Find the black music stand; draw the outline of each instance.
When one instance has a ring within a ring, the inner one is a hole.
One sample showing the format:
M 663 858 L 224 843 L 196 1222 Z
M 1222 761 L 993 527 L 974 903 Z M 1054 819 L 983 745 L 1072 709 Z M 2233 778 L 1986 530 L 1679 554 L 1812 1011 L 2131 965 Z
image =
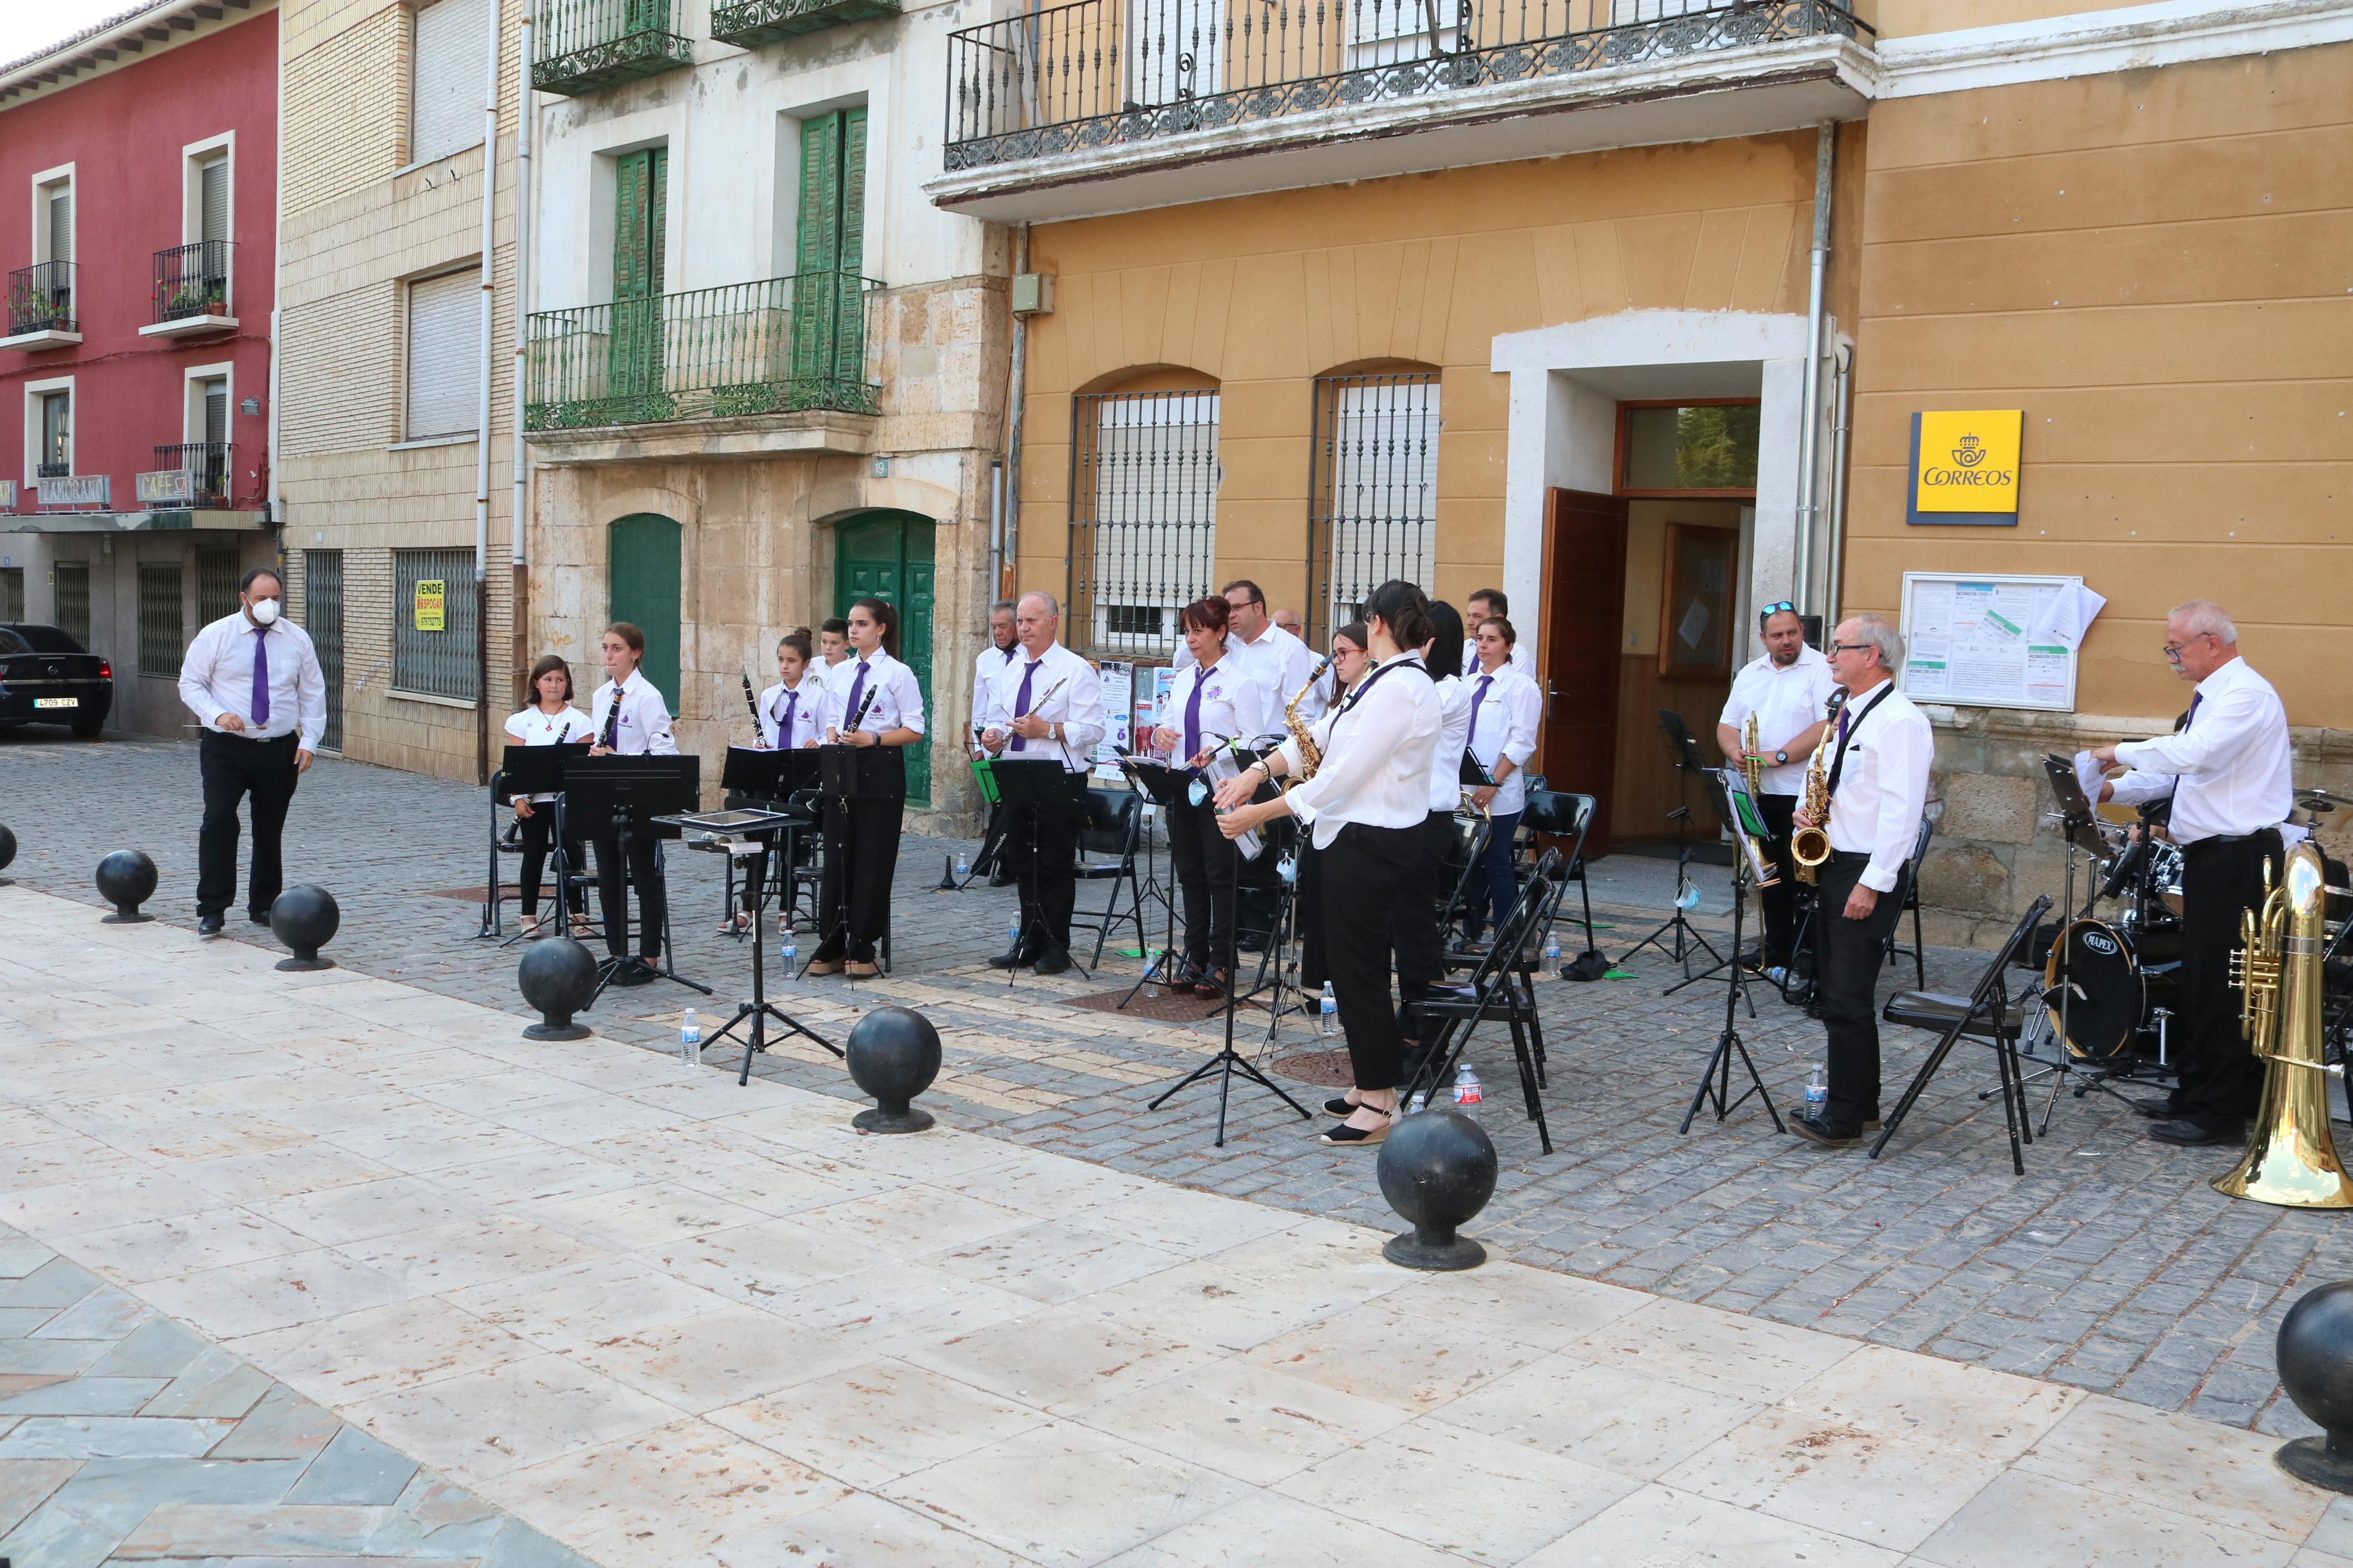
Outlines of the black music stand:
M 1119 764 L 1134 789 L 1166 811 L 1187 800 L 1189 778 L 1174 767 L 1122 751 L 1119 754 Z M 1166 970 L 1175 942 L 1176 890 L 1173 886 L 1160 895 L 1166 911 L 1166 935 L 1160 955 L 1147 962 L 1141 976 L 1115 1009 L 1123 1010 L 1156 974 L 1165 985 L 1168 978 Z M 1145 852 L 1149 871 L 1151 848 L 1147 838 Z M 1172 851 L 1172 884 L 1175 879 Z
M 1753 1095 L 1761 1100 L 1778 1133 L 1787 1131 L 1736 1029 L 1737 1007 L 1746 995 L 1743 973 L 1736 963 L 1726 983 L 1724 1026 L 1701 1082 L 1687 1109 L 1680 1131 L 1687 1134 L 1702 1105 L 1712 1101 L 1715 1118 L 1720 1123 L 1728 1118 L 1729 1112 Z M 1720 773 L 1704 767 L 1697 770 L 1717 820 L 1735 837 L 1735 900 L 1732 950 L 1737 953 L 1742 936 L 1748 864 L 1748 837 Z M 1731 1095 L 1732 1057 L 1736 1053 L 1751 1081 L 1751 1088 L 1736 1098 Z
M 627 858 L 631 840 L 640 835 L 659 838 L 678 837 L 678 830 L 659 826 L 656 817 L 693 811 L 700 797 L 700 757 L 607 754 L 573 757 L 562 769 L 563 787 L 570 806 L 586 823 L 609 825 L 617 833 L 617 849 L 622 860 L 618 880 L 622 942 L 626 948 L 628 933 Z M 712 990 L 676 973 L 667 928 L 661 941 L 662 963 L 653 973 L 707 995 Z M 591 1007 L 624 964 L 634 961 L 630 955 L 608 956 L 598 961 L 598 980 Z
M 1215 1072 L 1219 1075 L 1220 1093 L 1215 1147 L 1224 1147 L 1231 1079 L 1236 1071 L 1276 1095 L 1303 1120 L 1312 1120 L 1312 1114 L 1233 1047 L 1238 997 L 1235 988 L 1235 964 L 1227 965 L 1224 1004 L 1224 1036 L 1219 1052 L 1151 1101 L 1146 1109 L 1156 1110 L 1174 1095 Z M 1229 930 L 1238 940 L 1239 882 L 1229 895 Z
M 569 931 L 567 872 L 571 869 L 565 847 L 565 801 L 563 770 L 569 763 L 587 757 L 591 742 L 585 737 L 580 742 L 531 746 L 508 743 L 504 748 L 498 776 L 501 793 L 507 797 L 554 794 L 551 858 L 554 870 L 558 931 Z M 501 936 L 494 868 L 492 883 L 485 898 L 488 915 L 480 937 Z M 522 938 L 521 932 L 500 942 L 502 947 Z
M 776 854 L 775 837 L 794 832 L 799 819 L 786 812 L 737 809 L 705 817 L 684 814 L 658 820 L 688 835 L 690 848 L 725 854 L 730 860 L 747 859 L 761 849 Z M 738 1086 L 747 1084 L 753 1056 L 768 1050 L 765 1025 L 772 1018 L 791 1033 L 802 1034 L 841 1058 L 845 1051 L 768 1001 L 765 994 L 764 941 L 759 938 L 759 921 L 765 911 L 765 886 L 755 891 L 754 900 L 753 995 L 741 1001 L 733 1016 L 702 1042 L 707 1048 L 749 1019 Z
M 837 800 L 842 805 L 844 863 L 836 880 L 840 889 L 838 918 L 833 931 L 819 932 L 803 972 L 829 942 L 839 937 L 845 959 L 851 946 L 849 928 L 850 900 L 849 879 L 857 874 L 847 806 L 857 801 L 904 802 L 903 754 L 897 757 L 897 769 L 885 769 L 897 749 L 880 746 L 860 747 L 839 742 L 822 743 L 812 750 L 817 761 L 817 786 L 820 800 L 820 833 L 823 800 Z M 889 955 L 888 921 L 878 947 L 887 971 Z M 821 892 L 818 920 L 823 919 Z
M 1010 810 L 1028 808 L 1031 887 L 1039 887 L 1043 879 L 1039 855 L 1038 811 L 1055 805 L 1070 805 L 1083 800 L 1087 774 L 1070 773 L 1051 756 L 1022 761 L 1008 767 L 1001 757 L 994 759 L 987 772 L 997 789 L 998 800 Z M 1091 971 L 1045 931 L 1042 909 L 1035 908 L 1029 897 L 1022 898 L 1023 922 L 1012 950 L 1017 955 L 1035 930 L 1039 937 L 1058 949 L 1080 974 L 1092 979 Z M 1009 965 L 1007 972 L 1008 985 L 1016 970 Z
M 1688 840 L 1689 806 L 1683 803 L 1685 784 L 1691 776 L 1709 772 L 1694 740 L 1678 711 L 1662 709 L 1657 710 L 1660 730 L 1678 774 L 1679 805 L 1668 816 L 1677 825 L 1677 891 L 1673 916 L 1631 948 L 1619 963 L 1622 965 L 1645 947 L 1657 943 L 1662 954 L 1682 964 L 1687 982 L 1694 978 L 1690 969 L 1692 946 L 1705 951 L 1720 968 L 1725 961 L 1685 919 L 1683 902 L 1693 850 Z M 1663 940 L 1671 931 L 1675 935 L 1672 952 Z
M 786 889 L 783 912 L 789 919 L 795 904 L 793 875 L 799 835 L 817 826 L 813 816 L 791 804 L 795 796 L 818 788 L 819 762 L 816 748 L 781 749 L 729 746 L 723 764 L 722 784 L 731 801 L 754 802 L 790 819 L 773 833 L 781 836 L 782 876 Z M 734 913 L 733 883 L 736 856 L 728 858 L 728 914 Z M 756 921 L 752 934 L 759 934 Z

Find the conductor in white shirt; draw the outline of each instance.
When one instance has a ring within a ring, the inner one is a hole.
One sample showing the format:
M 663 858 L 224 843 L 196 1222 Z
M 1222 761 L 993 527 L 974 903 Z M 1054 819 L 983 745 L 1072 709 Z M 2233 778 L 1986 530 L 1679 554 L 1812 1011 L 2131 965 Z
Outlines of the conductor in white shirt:
M 2101 787 L 2101 800 L 2137 805 L 2170 798 L 2168 835 L 2182 848 L 2182 960 L 2179 972 L 2180 1082 L 2168 1100 L 2171 1118 L 2150 1128 L 2151 1138 L 2181 1146 L 2239 1143 L 2261 1098 L 2264 1070 L 2240 1033 L 2239 1008 L 2229 979 L 2229 953 L 2239 940 L 2242 911 L 2261 907 L 2265 864 L 2277 875 L 2285 840 L 2304 830 L 2281 826 L 2293 805 L 2290 742 L 2284 707 L 2274 689 L 2238 655 L 2235 625 L 2220 605 L 2195 599 L 2170 612 L 2163 652 L 2177 676 L 2196 685 L 2186 724 L 2175 734 L 2095 749 L 2090 756 L 2103 765 L 2122 763 L 2134 771 Z
M 996 682 L 982 723 L 981 745 L 1002 764 L 1019 762 L 1060 770 L 1069 791 L 1067 798 L 1008 812 L 1002 858 L 1020 883 L 1023 921 L 1020 941 L 989 963 L 998 968 L 1031 967 L 1043 975 L 1069 969 L 1070 926 L 1076 898 L 1076 854 L 1084 817 L 1084 776 L 1106 727 L 1099 677 L 1090 662 L 1059 644 L 1059 605 L 1051 595 L 1031 591 L 1018 601 L 1017 632 L 1024 656 Z
M 250 795 L 253 836 L 247 910 L 253 923 L 267 924 L 271 905 L 282 889 L 281 834 L 300 775 L 310 768 L 325 722 L 324 680 L 311 640 L 301 628 L 282 618 L 283 582 L 273 569 L 257 566 L 242 577 L 239 611 L 203 626 L 186 651 L 178 684 L 183 701 L 203 722 L 199 763 L 204 801 L 197 889 L 198 933 L 207 937 L 221 934 L 236 883 L 239 800 Z

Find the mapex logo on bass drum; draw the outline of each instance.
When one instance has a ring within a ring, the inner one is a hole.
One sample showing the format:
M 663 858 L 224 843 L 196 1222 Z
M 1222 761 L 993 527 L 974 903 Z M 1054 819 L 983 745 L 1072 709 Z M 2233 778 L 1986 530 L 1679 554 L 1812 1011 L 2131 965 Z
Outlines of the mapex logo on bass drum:
M 2084 933 L 2082 939 L 2083 944 L 2087 950 L 2104 956 L 2115 956 L 2119 951 L 2118 943 L 2112 938 L 2102 932 L 2092 931 Z

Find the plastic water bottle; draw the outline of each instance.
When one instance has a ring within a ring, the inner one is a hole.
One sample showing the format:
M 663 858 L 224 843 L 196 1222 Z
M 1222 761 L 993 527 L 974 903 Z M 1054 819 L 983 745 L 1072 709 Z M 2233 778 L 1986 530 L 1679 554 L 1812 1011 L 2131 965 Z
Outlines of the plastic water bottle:
M 954 865 L 954 875 L 960 879 L 966 878 L 970 875 L 969 853 L 960 848 L 956 855 Z
M 788 984 L 796 975 L 798 968 L 797 935 L 788 925 L 783 935 L 778 955 L 785 969 L 779 984 Z
M 1150 962 L 1144 982 L 1144 994 L 1148 999 L 1157 999 L 1161 994 L 1161 978 L 1170 966 L 1173 955 L 1164 949 L 1156 959 Z
M 1556 931 L 1548 931 L 1544 954 L 1546 960 L 1548 964 L 1556 964 L 1562 957 L 1562 951 L 1558 936 Z
M 1336 999 L 1332 983 L 1327 979 L 1323 987 L 1319 1006 L 1319 1033 L 1325 1037 L 1335 1037 L 1340 1032 Z
M 1823 1068 L 1818 1064 L 1813 1067 L 1810 1078 L 1805 1089 L 1805 1113 L 1808 1118 L 1819 1120 L 1823 1116 L 1827 1108 L 1828 1090 Z
M 691 1068 L 700 1066 L 702 1032 L 695 1009 L 690 1006 L 685 1011 L 680 1033 L 680 1055 L 682 1065 Z
M 1459 1065 L 1453 1089 L 1455 1102 L 1459 1106 L 1475 1105 L 1482 1102 L 1483 1095 L 1482 1086 L 1472 1065 L 1466 1060 Z
M 1019 911 L 1018 908 L 1008 918 L 1008 951 L 1018 951 L 1021 941 L 1023 926 Z
M 1411 1098 L 1407 1113 L 1409 1115 L 1419 1114 L 1427 1109 L 1427 1091 L 1417 1091 Z

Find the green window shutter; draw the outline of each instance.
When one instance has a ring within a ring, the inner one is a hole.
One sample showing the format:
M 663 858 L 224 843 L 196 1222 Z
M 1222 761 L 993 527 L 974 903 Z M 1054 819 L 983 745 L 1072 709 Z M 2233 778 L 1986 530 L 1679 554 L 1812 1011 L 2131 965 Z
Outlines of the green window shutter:
M 838 381 L 855 387 L 863 378 L 864 319 L 861 279 L 867 124 L 867 109 L 860 107 L 843 111 L 841 195 L 839 217 L 838 304 L 833 323 L 834 374 Z
M 839 192 L 837 183 L 840 160 L 841 116 L 836 111 L 803 121 L 797 223 L 796 272 L 805 274 L 834 270 L 839 255 Z
M 666 288 L 667 147 L 657 147 L 645 150 L 649 163 L 649 193 L 645 245 L 649 295 L 660 295 Z
M 662 302 L 666 216 L 666 148 L 654 147 L 621 155 L 617 161 L 615 195 L 614 301 L 609 354 L 609 394 L 619 398 L 659 395 L 663 384 Z M 648 417 L 653 411 L 638 410 L 638 417 Z
M 794 303 L 794 374 L 797 379 L 860 380 L 863 373 L 863 306 L 860 285 L 868 110 L 861 107 L 831 112 L 803 122 L 796 271 L 800 275 Z

